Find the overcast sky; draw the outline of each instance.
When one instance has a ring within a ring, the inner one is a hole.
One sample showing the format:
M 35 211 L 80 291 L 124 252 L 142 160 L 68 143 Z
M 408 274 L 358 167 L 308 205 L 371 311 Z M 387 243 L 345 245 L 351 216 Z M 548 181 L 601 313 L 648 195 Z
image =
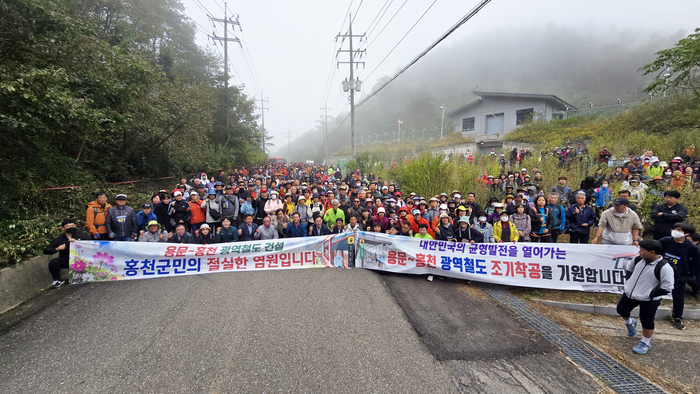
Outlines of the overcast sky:
M 357 75 L 364 83 L 364 94 L 383 76 L 392 74 L 411 60 L 480 2 L 472 0 L 257 0 L 228 2 L 229 15 L 238 14 L 243 33 L 236 27 L 236 36 L 243 39 L 245 56 L 235 42 L 229 45 L 231 83 L 245 83 L 247 94 L 260 98 L 262 93 L 269 101 L 265 115 L 266 130 L 276 139 L 273 153 L 287 142 L 286 131 L 292 131 L 292 139 L 316 125 L 326 99 L 330 115 L 336 115 L 349 108 L 347 96 L 342 93 L 341 82 L 348 74 L 348 65 L 336 66 L 335 51 L 340 48 L 334 41 L 336 34 L 347 33 L 348 23 L 346 16 L 349 8 L 353 16 L 353 34 L 370 33 L 363 42 L 355 38 L 354 47 L 367 48 L 365 69 L 360 68 Z M 479 33 L 502 27 L 552 24 L 582 29 L 598 36 L 611 28 L 664 33 L 683 30 L 688 33 L 699 27 L 700 1 L 670 0 L 663 2 L 644 0 L 590 0 L 571 2 L 560 0 L 493 0 L 473 18 L 439 45 L 445 46 Z M 196 40 L 201 47 L 215 47 L 200 30 L 213 31 L 204 8 L 220 19 L 223 15 L 223 0 L 183 0 L 188 15 L 200 25 Z M 420 21 L 383 63 L 379 64 L 424 13 Z M 216 33 L 223 37 L 223 27 L 217 23 Z M 383 7 L 387 12 L 375 19 Z M 244 56 L 253 64 L 247 68 Z M 347 61 L 347 54 L 341 54 L 342 61 Z M 223 55 L 223 47 L 217 48 Z M 343 49 L 347 49 L 347 39 Z

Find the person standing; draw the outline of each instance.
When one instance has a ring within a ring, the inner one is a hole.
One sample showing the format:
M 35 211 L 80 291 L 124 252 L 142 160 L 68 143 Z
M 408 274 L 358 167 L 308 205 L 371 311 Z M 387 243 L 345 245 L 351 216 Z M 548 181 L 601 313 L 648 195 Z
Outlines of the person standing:
M 108 212 L 106 223 L 106 226 L 109 238 L 114 241 L 129 241 L 135 238 L 137 234 L 137 223 L 135 211 L 130 207 L 126 206 L 127 196 L 124 194 L 118 194 L 116 197 L 116 206 L 111 208 Z
M 672 289 L 673 305 L 673 311 L 672 316 L 674 321 L 674 325 L 678 330 L 683 330 L 685 326 L 682 321 L 682 317 L 684 309 L 684 298 L 686 285 L 690 277 L 698 273 L 698 262 L 696 258 L 698 254 L 698 248 L 689 238 L 695 231 L 695 227 L 689 224 L 683 223 L 677 223 L 673 225 L 670 236 L 662 238 L 659 241 L 663 249 L 662 254 L 667 261 L 672 265 L 675 273 L 673 291 Z
M 104 191 L 98 191 L 95 195 L 95 201 L 90 202 L 87 207 L 85 224 L 88 230 L 91 234 L 94 240 L 106 240 L 108 233 L 106 226 L 106 223 L 108 211 L 112 206 L 107 203 L 107 197 Z
M 517 242 L 519 238 L 518 230 L 513 222 L 510 221 L 508 213 L 505 210 L 500 212 L 499 217 L 499 221 L 494 224 L 494 239 L 496 243 L 509 242 Z
M 639 233 L 643 227 L 637 214 L 628 207 L 630 201 L 625 198 L 619 197 L 613 201 L 613 206 L 602 212 L 595 235 L 591 243 L 596 244 L 602 235 L 602 244 L 625 245 L 633 244 L 637 246 L 640 240 Z
M 221 213 L 222 217 L 227 217 L 234 221 L 234 225 L 238 218 L 239 214 L 239 198 L 234 194 L 233 189 L 231 185 L 226 185 L 224 189 L 224 194 L 218 198 L 221 205 Z
M 566 217 L 569 222 L 570 243 L 583 243 L 585 244 L 589 242 L 591 225 L 592 227 L 595 222 L 595 213 L 592 207 L 585 203 L 586 199 L 586 194 L 580 190 L 575 196 L 576 205 L 571 205 L 567 210 Z
M 628 337 L 636 336 L 637 320 L 630 316 L 631 311 L 638 306 L 640 319 L 643 331 L 642 338 L 638 344 L 632 348 L 636 354 L 646 354 L 651 348 L 651 339 L 655 328 L 654 321 L 656 312 L 660 304 L 661 297 L 671 292 L 673 288 L 674 278 L 674 270 L 662 256 L 663 248 L 659 241 L 647 239 L 639 242 L 639 256 L 629 263 L 626 269 L 626 280 L 623 293 L 617 305 L 617 312 L 624 321 L 627 328 Z
M 201 206 L 204 211 L 205 209 L 205 215 L 206 219 L 205 222 L 209 225 L 214 233 L 219 226 L 222 218 L 221 211 L 221 204 L 219 198 L 216 194 L 216 190 L 210 189 L 206 200 Z
M 190 224 L 191 212 L 190 204 L 185 200 L 183 198 L 183 193 L 179 190 L 174 192 L 174 200 L 170 204 L 168 208 L 168 214 L 170 217 L 171 224 L 174 228 L 178 224 L 184 224 L 186 229 L 189 229 Z
M 51 255 L 58 253 L 58 257 L 51 259 L 48 264 L 49 271 L 53 279 L 52 288 L 59 288 L 63 283 L 60 274 L 61 268 L 69 268 L 70 248 L 70 243 L 79 240 L 91 240 L 90 235 L 80 232 L 77 227 L 73 219 L 64 219 L 61 224 L 62 234 L 55 238 L 44 250 L 44 254 Z
M 664 193 L 664 203 L 656 205 L 650 214 L 650 218 L 654 223 L 652 230 L 653 238 L 657 240 L 670 235 L 672 227 L 677 223 L 686 221 L 688 210 L 684 205 L 677 202 L 680 197 L 680 193 L 675 190 L 669 190 Z

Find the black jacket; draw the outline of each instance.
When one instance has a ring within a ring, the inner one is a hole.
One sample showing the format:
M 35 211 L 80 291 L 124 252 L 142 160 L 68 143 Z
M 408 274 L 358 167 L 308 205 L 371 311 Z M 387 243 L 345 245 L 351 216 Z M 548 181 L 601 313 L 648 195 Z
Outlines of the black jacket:
M 478 230 L 469 226 L 463 230 L 461 226 L 457 226 L 456 230 L 454 232 L 454 238 L 456 238 L 458 242 L 465 242 L 469 243 L 472 240 L 477 243 L 483 243 L 484 239 L 483 234 Z
M 177 234 L 178 233 L 173 233 L 173 234 L 168 240 L 169 243 L 190 244 L 196 243 L 195 242 L 194 238 L 189 232 L 185 232 L 182 237 Z
M 175 200 L 171 201 L 168 207 L 168 214 L 171 219 L 171 225 L 176 226 L 181 220 L 185 223 L 188 223 L 191 217 L 191 211 L 189 203 L 183 199 L 184 200 L 179 201 Z
M 672 207 L 668 207 L 667 203 L 662 203 L 655 206 L 650 215 L 650 219 L 654 221 L 653 232 L 662 236 L 669 236 L 675 223 L 683 222 L 687 219 L 688 212 L 687 208 L 683 205 L 679 203 L 676 204 Z M 662 212 L 662 216 L 658 214 Z
M 62 250 L 58 251 L 59 255 L 58 257 L 62 259 L 69 259 L 70 253 L 70 242 L 67 237 L 65 233 L 63 233 L 55 238 L 44 250 L 44 254 L 49 255 L 55 254 L 57 252 L 56 248 L 63 244 L 66 247 Z M 90 235 L 78 231 L 73 235 L 73 239 L 78 240 L 91 240 Z
M 310 230 L 310 236 L 322 236 L 329 235 L 330 231 L 328 227 L 324 224 L 322 224 L 320 230 L 316 225 L 312 225 L 311 229 Z

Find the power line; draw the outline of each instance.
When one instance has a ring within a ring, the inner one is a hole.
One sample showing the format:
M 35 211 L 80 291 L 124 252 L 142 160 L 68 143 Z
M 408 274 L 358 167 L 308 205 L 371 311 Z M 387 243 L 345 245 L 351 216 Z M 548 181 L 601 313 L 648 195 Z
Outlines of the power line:
M 382 29 L 378 34 L 365 48 L 366 49 L 370 47 L 382 33 L 386 28 L 393 20 L 396 16 L 401 10 L 407 2 L 409 0 L 405 0 L 404 3 L 403 3 L 392 17 Z
M 375 17 L 373 21 L 372 21 L 367 29 L 368 30 L 372 30 L 368 33 L 368 37 L 374 29 L 373 27 L 376 21 L 378 23 L 381 21 L 380 15 L 384 15 L 388 9 L 387 4 L 389 4 L 389 7 L 393 0 L 386 0 L 386 1 Z M 387 7 L 386 9 L 385 11 L 385 7 Z M 384 11 L 384 13 L 381 12 Z
M 360 8 L 362 5 L 364 0 L 361 0 L 359 5 L 358 6 L 358 7 L 355 12 L 355 16 L 353 17 L 352 18 L 351 24 L 352 23 L 354 23 L 354 21 Z
M 429 52 L 436 46 L 460 27 L 469 20 L 488 4 L 492 0 L 481 0 L 480 3 L 471 10 L 462 18 L 423 51 L 407 65 L 396 73 L 394 76 L 384 83 L 367 97 L 359 101 L 355 106 L 356 109 L 366 102 L 389 84 Z M 350 116 L 349 113 L 341 122 L 331 134 L 336 132 Z
M 248 56 L 249 61 L 259 88 L 262 93 L 262 85 L 259 78 L 251 56 L 249 51 L 249 47 L 246 41 L 245 36 L 241 28 L 241 36 L 244 46 L 246 52 Z
M 200 0 L 195 0 L 196 2 L 195 4 L 199 6 L 207 15 L 208 16 L 210 17 L 212 14 L 201 2 Z
M 415 27 L 429 11 L 434 5 L 438 0 L 434 0 L 424 13 L 420 17 L 406 33 L 399 41 L 389 52 L 382 60 L 364 79 L 369 79 L 369 78 L 393 52 L 401 43 L 407 36 Z
M 223 8 L 218 1 L 219 0 L 214 0 L 214 1 L 219 8 L 223 11 L 225 12 L 224 6 Z

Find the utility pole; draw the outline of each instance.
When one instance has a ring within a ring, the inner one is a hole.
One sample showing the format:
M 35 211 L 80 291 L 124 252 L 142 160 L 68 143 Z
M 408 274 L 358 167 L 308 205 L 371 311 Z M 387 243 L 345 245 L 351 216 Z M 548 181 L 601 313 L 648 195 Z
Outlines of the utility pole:
M 227 43 L 230 42 L 237 42 L 242 46 L 241 41 L 237 38 L 228 38 L 228 24 L 241 26 L 237 15 L 233 15 L 230 19 L 227 15 L 227 3 L 224 2 L 225 5 L 224 10 L 224 19 L 209 17 L 214 27 L 214 22 L 223 23 L 224 25 L 224 37 L 222 38 L 217 36 L 215 32 L 208 37 L 213 40 L 223 42 L 224 49 L 225 81 L 225 107 L 226 111 L 225 120 L 225 127 L 228 131 L 229 123 L 228 89 L 229 76 L 228 75 L 228 66 Z
M 328 137 L 327 130 L 328 132 L 327 124 L 328 118 L 327 111 L 333 108 L 328 108 L 327 106 L 327 102 L 324 102 L 324 107 L 320 109 L 324 110 L 323 120 L 324 130 L 325 152 L 325 160 L 324 158 L 325 164 L 329 163 L 328 162 Z
M 354 102 L 354 93 L 361 91 L 361 81 L 354 78 L 354 68 L 360 64 L 364 67 L 365 63 L 353 61 L 356 55 L 362 56 L 367 50 L 353 50 L 353 38 L 358 37 L 363 39 L 366 35 L 352 35 L 352 15 L 348 14 L 349 26 L 348 34 L 341 35 L 340 34 L 336 36 L 336 42 L 338 38 L 349 38 L 349 50 L 345 50 L 339 49 L 337 55 L 342 52 L 349 52 L 349 62 L 338 62 L 338 65 L 349 63 L 350 67 L 350 76 L 348 80 L 343 81 L 343 91 L 350 92 L 351 127 L 351 153 L 353 159 L 355 156 L 354 116 L 355 107 Z
M 269 103 L 269 100 L 264 99 L 264 96 L 261 91 L 261 99 L 256 99 L 256 102 L 260 100 L 261 105 L 260 109 L 261 109 L 262 131 L 262 149 L 263 153 L 266 153 L 265 141 L 265 137 L 266 133 L 264 119 L 264 112 L 265 110 L 269 110 L 269 108 L 265 108 L 265 103 Z
M 288 135 L 288 156 L 289 156 L 287 161 L 290 162 L 291 158 L 291 133 L 288 128 L 287 137 Z

